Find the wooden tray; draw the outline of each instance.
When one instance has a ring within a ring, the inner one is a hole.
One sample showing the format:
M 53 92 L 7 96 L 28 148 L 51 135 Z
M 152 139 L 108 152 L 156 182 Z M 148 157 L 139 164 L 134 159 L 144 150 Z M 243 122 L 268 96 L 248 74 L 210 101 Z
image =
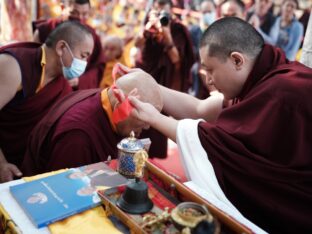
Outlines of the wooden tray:
M 218 222 L 221 228 L 221 233 L 252 233 L 252 231 L 243 225 L 239 223 L 234 219 L 205 200 L 189 189 L 181 183 L 150 162 L 147 162 L 144 174 L 144 179 L 147 183 L 149 187 L 149 195 L 151 193 L 155 194 L 155 188 L 159 192 L 157 195 L 158 199 L 167 199 L 168 203 L 167 205 L 172 207 L 183 201 L 190 201 L 205 205 L 213 216 Z M 114 188 L 107 190 L 98 192 L 101 198 L 108 216 L 112 214 L 121 220 L 131 231 L 131 233 L 146 233 L 141 226 L 142 222 L 142 216 L 138 215 L 131 215 L 123 211 L 116 206 L 116 201 L 121 194 L 120 189 Z M 162 213 L 162 209 L 155 205 L 152 212 L 158 214 Z M 168 223 L 169 229 L 174 231 Z

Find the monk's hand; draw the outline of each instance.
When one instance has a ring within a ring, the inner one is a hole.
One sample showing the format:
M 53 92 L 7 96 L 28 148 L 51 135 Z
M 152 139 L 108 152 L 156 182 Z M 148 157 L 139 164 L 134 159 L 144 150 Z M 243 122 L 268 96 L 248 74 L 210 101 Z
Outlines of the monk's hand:
M 142 121 L 151 125 L 153 124 L 159 113 L 159 112 L 154 106 L 149 103 L 141 102 L 137 97 L 133 96 L 129 96 L 129 100 L 133 107 L 134 107 L 131 113 L 132 116 Z
M 120 104 L 126 100 L 126 96 L 122 90 L 117 88 L 114 88 L 113 91 L 114 95 L 117 99 L 117 104 Z M 128 96 L 133 96 L 137 98 L 140 98 L 139 94 L 138 96 L 138 92 L 137 88 L 135 88 L 131 90 L 128 94 Z
M 7 182 L 7 181 L 11 181 L 15 178 L 13 177 L 21 177 L 22 175 L 21 171 L 13 164 L 8 163 L 6 162 L 2 162 L 0 165 L 0 183 Z

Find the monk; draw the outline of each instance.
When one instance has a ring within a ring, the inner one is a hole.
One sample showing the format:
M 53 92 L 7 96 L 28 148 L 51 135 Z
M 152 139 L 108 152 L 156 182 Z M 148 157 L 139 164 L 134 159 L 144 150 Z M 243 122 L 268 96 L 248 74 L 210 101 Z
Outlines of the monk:
M 213 197 L 237 214 L 239 212 L 269 233 L 309 233 L 312 229 L 312 224 L 310 220 L 312 216 L 312 147 L 311 143 L 312 135 L 312 107 L 310 103 L 312 92 L 312 69 L 297 62 L 289 62 L 281 50 L 265 44 L 260 34 L 249 24 L 241 19 L 228 17 L 219 20 L 214 23 L 205 31 L 200 47 L 201 63 L 207 74 L 206 79 L 207 83 L 212 84 L 223 94 L 225 99 L 234 99 L 234 104 L 222 110 L 214 123 L 198 120 L 185 119 L 178 121 L 160 114 L 151 106 L 133 97 L 129 98 L 137 110 L 132 113 L 135 117 L 139 118 L 177 142 L 185 165 L 187 175 L 195 184 L 204 189 Z M 180 114 L 183 109 L 187 114 L 191 109 L 196 110 L 195 101 L 192 106 L 189 98 L 167 91 L 163 96 L 166 111 L 173 116 Z
M 106 88 L 111 86 L 114 82 L 114 80 L 112 76 L 113 67 L 119 62 L 120 63 L 125 64 L 125 60 L 123 56 L 124 47 L 124 43 L 122 39 L 119 37 L 115 35 L 108 35 L 104 37 L 102 41 L 103 51 L 105 62 L 105 68 L 104 72 L 103 77 L 100 83 L 100 88 Z
M 117 143 L 123 138 L 129 136 L 131 131 L 134 131 L 135 135 L 139 136 L 142 130 L 150 127 L 138 119 L 126 116 L 118 121 L 115 121 L 113 112 L 122 106 L 116 93 L 117 91 L 126 94 L 135 89 L 141 100 L 151 103 L 157 110 L 161 110 L 163 105 L 159 87 L 154 79 L 149 75 L 141 71 L 127 74 L 119 78 L 116 82 L 117 90 L 114 88 L 109 88 L 102 90 L 98 89 L 82 100 L 72 102 L 67 105 L 69 99 L 62 101 L 54 106 L 44 119 L 38 124 L 32 133 L 23 165 L 23 171 L 25 175 L 32 175 L 58 169 L 76 167 L 107 160 L 108 157 L 117 158 Z M 50 122 L 51 117 L 60 110 L 63 114 L 53 122 Z M 75 99 L 85 92 L 90 92 L 90 90 L 82 90 L 77 92 L 71 97 Z M 42 136 L 42 129 L 48 127 L 48 134 Z
M 91 55 L 88 60 L 88 65 L 84 74 L 79 77 L 75 77 L 69 80 L 70 85 L 75 89 L 79 89 L 98 88 L 104 72 L 105 63 L 102 51 L 102 47 L 100 39 L 95 30 L 87 24 L 91 9 L 91 5 L 89 0 L 70 0 L 69 3 L 69 15 L 62 19 L 58 18 L 54 18 L 47 20 L 40 20 L 33 23 L 34 31 L 34 41 L 37 42 L 43 43 L 52 30 L 59 24 L 64 21 L 69 20 L 76 20 L 87 26 L 92 33 L 94 41 L 94 48 Z
M 10 181 L 16 176 L 22 176 L 19 168 L 22 162 L 26 147 L 28 136 L 33 128 L 47 112 L 53 103 L 71 91 L 67 81 L 61 76 L 70 77 L 78 75 L 83 73 L 87 64 L 87 60 L 93 49 L 93 42 L 92 35 L 86 27 L 76 22 L 66 22 L 55 29 L 49 36 L 43 45 L 36 43 L 30 42 L 11 44 L 1 48 L 0 49 L 0 90 L 0 182 Z

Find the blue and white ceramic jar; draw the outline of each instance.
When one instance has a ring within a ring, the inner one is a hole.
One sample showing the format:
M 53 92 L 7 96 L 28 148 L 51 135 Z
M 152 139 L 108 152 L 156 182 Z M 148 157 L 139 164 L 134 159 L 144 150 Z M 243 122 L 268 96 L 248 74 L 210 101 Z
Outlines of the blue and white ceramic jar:
M 136 138 L 134 132 L 130 132 L 130 137 L 122 139 L 117 145 L 118 151 L 118 160 L 117 171 L 121 174 L 128 178 L 134 178 L 135 176 L 136 165 L 133 159 L 134 159 L 134 155 L 139 151 L 144 149 L 144 146 L 140 140 Z

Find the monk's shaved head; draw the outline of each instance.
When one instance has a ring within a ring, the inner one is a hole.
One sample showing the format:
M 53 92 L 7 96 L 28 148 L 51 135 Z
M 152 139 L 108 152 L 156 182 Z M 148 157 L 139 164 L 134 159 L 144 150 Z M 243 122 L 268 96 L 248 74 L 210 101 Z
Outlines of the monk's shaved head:
M 119 36 L 113 35 L 106 35 L 102 40 L 102 44 L 103 52 L 107 61 L 111 61 L 111 60 L 120 58 L 122 55 L 124 47 L 124 41 Z
M 147 102 L 153 105 L 156 109 L 161 110 L 163 107 L 163 100 L 162 98 L 160 89 L 157 83 L 154 78 L 147 73 L 142 71 L 136 71 L 127 74 L 119 78 L 116 82 L 117 87 L 121 89 L 126 94 L 127 94 L 135 88 L 138 90 L 138 95 L 140 96 L 140 100 L 143 102 Z
M 103 38 L 102 43 L 103 47 L 107 44 L 113 44 L 117 46 L 122 50 L 123 46 L 124 46 L 124 42 L 123 41 L 119 36 L 113 35 L 108 35 Z
M 247 55 L 252 59 L 256 58 L 262 49 L 264 45 L 264 41 L 262 37 L 254 28 L 254 27 L 245 21 L 236 17 L 227 17 L 218 20 L 208 27 L 204 33 L 201 42 L 200 47 L 202 48 L 207 46 L 208 50 L 209 56 L 218 58 L 221 60 L 225 61 L 229 56 L 232 52 L 238 52 L 243 53 Z
M 67 42 L 71 48 L 75 47 L 78 44 L 85 40 L 85 37 L 92 37 L 92 33 L 91 32 L 88 28 L 77 21 L 73 20 L 69 21 L 66 21 L 60 24 L 50 33 L 45 42 L 46 46 L 50 48 L 55 48 L 56 45 L 58 41 L 63 40 Z

